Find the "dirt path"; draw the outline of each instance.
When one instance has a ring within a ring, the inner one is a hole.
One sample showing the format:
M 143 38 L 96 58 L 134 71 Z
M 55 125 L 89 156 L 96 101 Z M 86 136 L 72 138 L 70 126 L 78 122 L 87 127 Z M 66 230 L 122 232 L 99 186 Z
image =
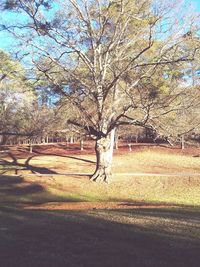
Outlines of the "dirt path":
M 191 177 L 200 176 L 200 173 L 185 173 L 187 172 L 180 173 L 182 172 L 176 173 L 143 173 L 138 172 L 136 173 L 113 173 L 114 176 L 149 176 L 156 177 L 154 176 L 163 177 Z M 45 176 L 46 178 L 47 174 L 49 176 L 81 176 L 85 177 L 93 175 L 90 173 L 50 173 L 46 174 L 36 173 L 27 173 L 25 174 L 12 174 L 12 176 L 33 176 Z M 4 169 L 4 171 L 16 170 L 17 169 L 13 169 L 9 168 L 10 169 Z M 6 172 L 2 175 L 6 176 Z M 18 171 L 24 171 L 20 169 L 19 169 Z
M 147 209 L 174 208 L 178 207 L 180 208 L 181 207 L 177 205 L 155 204 L 140 203 L 134 204 L 136 203 L 118 202 L 53 202 L 49 203 L 32 205 L 27 205 L 23 206 L 24 209 L 39 210 L 86 210 L 107 209 L 135 209 Z

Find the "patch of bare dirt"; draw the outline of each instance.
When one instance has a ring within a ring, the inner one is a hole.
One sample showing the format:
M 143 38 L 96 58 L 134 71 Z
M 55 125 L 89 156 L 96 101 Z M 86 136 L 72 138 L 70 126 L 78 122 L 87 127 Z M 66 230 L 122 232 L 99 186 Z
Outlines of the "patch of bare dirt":
M 81 152 L 79 143 L 69 144 L 65 143 L 45 144 L 37 144 L 33 146 L 33 151 L 31 154 L 29 151 L 29 146 L 7 146 L 6 149 L 8 151 L 18 158 L 25 158 L 29 156 L 44 155 L 62 156 L 71 155 L 90 155 L 95 153 L 94 148 L 94 141 L 86 141 L 84 144 L 84 150 Z M 186 155 L 192 155 L 195 157 L 200 157 L 200 149 L 196 147 L 192 146 L 191 147 L 187 147 L 182 151 L 179 146 L 171 146 L 167 144 L 141 143 L 132 143 L 131 145 L 132 153 L 149 149 L 161 153 L 166 153 Z M 120 141 L 118 145 L 118 150 L 114 149 L 114 155 L 122 155 L 125 153 L 129 152 L 129 147 L 128 142 Z M 6 156 L 6 152 L 0 156 L 4 157 Z
M 52 202 L 54 203 L 49 203 L 33 205 L 27 205 L 23 206 L 24 209 L 39 210 L 85 210 L 112 209 L 110 210 L 117 209 L 142 209 L 167 208 L 171 208 L 176 207 L 175 205 L 157 204 L 140 203 L 134 204 L 136 203 L 116 202 L 66 202 Z

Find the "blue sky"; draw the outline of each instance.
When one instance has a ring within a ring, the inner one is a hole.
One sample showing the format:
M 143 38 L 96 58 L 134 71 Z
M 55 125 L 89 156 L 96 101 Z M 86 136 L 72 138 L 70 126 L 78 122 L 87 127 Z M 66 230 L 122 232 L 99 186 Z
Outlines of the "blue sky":
M 12 46 L 16 44 L 16 43 L 15 39 L 10 36 L 9 34 L 4 31 L 0 31 L 0 49 L 7 51 L 11 50 Z M 191 2 L 196 12 L 200 12 L 200 0 L 184 0 L 186 7 L 188 3 Z M 7 14 L 6 15 L 6 20 L 12 21 L 16 19 L 16 16 L 19 16 L 21 20 L 22 19 L 23 19 L 20 15 L 9 13 Z M 0 16 L 0 25 L 2 20 L 5 19 L 5 14 L 1 13 Z M 3 17 L 4 15 L 4 18 Z
M 196 10 L 200 12 L 200 0 L 194 0 L 190 1 L 192 2 L 196 9 Z

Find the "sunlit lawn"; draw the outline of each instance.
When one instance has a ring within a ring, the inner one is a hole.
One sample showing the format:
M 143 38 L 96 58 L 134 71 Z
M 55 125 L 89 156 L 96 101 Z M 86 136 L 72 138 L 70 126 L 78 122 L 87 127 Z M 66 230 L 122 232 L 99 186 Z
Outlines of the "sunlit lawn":
M 200 174 L 200 158 L 189 154 L 173 153 L 169 153 L 169 150 L 164 150 L 152 148 L 146 148 L 146 149 L 124 153 L 115 152 L 113 166 L 113 176 L 109 183 L 110 184 L 89 182 L 89 176 L 69 175 L 63 175 L 72 173 L 79 174 L 91 174 L 95 168 L 95 155 L 88 155 L 83 153 L 79 155 L 75 154 L 57 155 L 30 155 L 27 164 L 27 158 L 16 159 L 10 156 L 6 158 L 7 166 L 4 161 L 4 166 L 1 171 L 5 174 L 16 174 L 20 175 L 18 182 L 17 177 L 4 177 L 3 186 L 0 195 L 0 201 L 28 202 L 67 201 L 129 201 L 164 203 L 192 205 L 200 205 L 200 176 L 192 176 L 195 174 Z M 144 176 L 144 173 L 151 173 L 151 176 Z M 183 174 L 183 176 L 175 176 L 178 175 Z M 39 190 L 36 189 L 39 185 Z

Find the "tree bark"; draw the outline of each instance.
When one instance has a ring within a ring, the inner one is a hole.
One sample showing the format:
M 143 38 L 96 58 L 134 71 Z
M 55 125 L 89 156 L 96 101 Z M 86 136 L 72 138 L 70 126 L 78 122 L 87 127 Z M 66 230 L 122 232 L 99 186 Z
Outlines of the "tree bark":
M 112 175 L 111 169 L 112 165 L 113 152 L 114 144 L 114 140 L 115 130 L 112 130 L 110 134 L 109 134 L 105 137 L 98 138 L 96 141 L 95 149 L 96 155 L 96 169 L 94 173 L 91 178 L 92 181 L 101 181 L 108 182 L 109 179 Z

